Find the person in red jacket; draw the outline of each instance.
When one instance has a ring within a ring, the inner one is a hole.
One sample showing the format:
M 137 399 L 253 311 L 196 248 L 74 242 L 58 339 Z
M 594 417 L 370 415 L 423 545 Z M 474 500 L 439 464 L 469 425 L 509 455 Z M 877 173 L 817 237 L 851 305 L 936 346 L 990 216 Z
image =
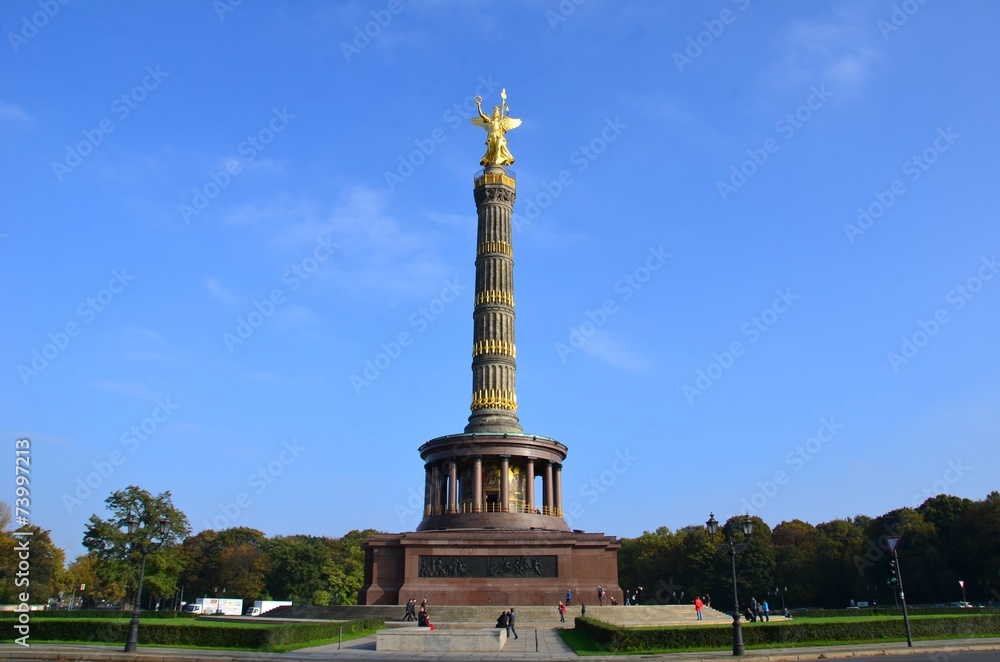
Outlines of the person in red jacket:
M 702 611 L 703 607 L 703 603 L 700 597 L 696 597 L 694 604 L 696 612 L 696 616 L 699 621 L 703 620 L 703 616 Z

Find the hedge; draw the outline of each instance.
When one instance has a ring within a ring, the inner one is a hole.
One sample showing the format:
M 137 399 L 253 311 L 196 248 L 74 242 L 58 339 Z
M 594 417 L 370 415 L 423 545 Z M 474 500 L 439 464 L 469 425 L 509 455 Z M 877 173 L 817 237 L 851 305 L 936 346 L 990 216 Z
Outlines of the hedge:
M 88 609 L 86 610 L 43 610 L 30 612 L 32 618 L 61 618 L 84 619 L 131 619 L 131 610 L 111 609 Z M 163 619 L 190 618 L 197 618 L 200 614 L 170 611 L 166 610 L 154 611 L 140 610 L 140 618 L 143 620 L 157 618 Z M 11 612 L 0 612 L 0 618 L 8 616 Z
M 342 629 L 345 635 L 378 629 L 384 626 L 383 619 L 364 619 L 353 621 L 341 622 L 270 624 L 237 624 L 221 622 L 216 624 L 180 624 L 151 621 L 140 623 L 138 638 L 140 644 L 176 645 L 210 648 L 274 649 L 316 640 L 337 638 Z M 49 619 L 32 615 L 30 636 L 33 641 L 83 641 L 97 643 L 123 643 L 127 639 L 129 624 L 125 619 Z M 13 619 L 0 618 L 0 628 L 13 623 Z
M 611 652 L 624 652 L 683 649 L 724 649 L 732 645 L 732 625 L 692 627 L 623 628 L 578 616 L 575 620 L 578 629 L 592 637 L 599 646 Z M 789 621 L 746 625 L 742 629 L 744 643 L 748 646 L 762 646 L 830 641 L 900 640 L 906 637 L 902 618 L 898 620 L 882 619 L 837 623 L 814 623 Z M 1000 613 L 970 615 L 960 618 L 943 617 L 914 619 L 910 621 L 912 636 L 918 638 L 995 635 L 1000 634 Z
M 791 613 L 796 618 L 816 618 L 871 616 L 902 616 L 902 608 L 884 605 L 877 607 L 868 607 L 853 609 L 811 609 Z M 966 616 L 974 614 L 995 613 L 1000 613 L 1000 609 L 989 607 L 971 608 L 949 607 L 918 607 L 908 606 L 907 610 L 910 615 L 961 615 Z M 775 615 L 774 610 L 770 614 Z

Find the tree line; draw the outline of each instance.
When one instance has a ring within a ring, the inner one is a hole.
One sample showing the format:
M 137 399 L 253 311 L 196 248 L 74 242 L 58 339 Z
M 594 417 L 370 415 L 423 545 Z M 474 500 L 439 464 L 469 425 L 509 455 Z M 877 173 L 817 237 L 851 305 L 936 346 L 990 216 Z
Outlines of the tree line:
M 141 556 L 126 530 L 128 518 L 135 513 L 145 526 L 141 538 L 158 540 L 157 523 L 163 518 L 170 524 L 165 544 L 147 555 L 142 607 L 174 608 L 198 597 L 291 600 L 297 604 L 355 605 L 364 579 L 363 542 L 377 532 L 371 529 L 351 531 L 340 538 L 306 535 L 270 536 L 248 526 L 192 533 L 188 518 L 173 506 L 169 491 L 155 496 L 135 485 L 112 493 L 106 500 L 107 517 L 90 516 L 82 540 L 87 552 L 66 565 L 65 552 L 54 545 L 49 531 L 32 525 L 30 592 L 33 603 L 67 604 L 74 596 L 86 607 L 132 604 Z M 800 520 L 784 521 L 771 529 L 761 518 L 752 516 L 753 534 L 744 540 L 738 515 L 719 527 L 745 546 L 736 556 L 739 597 L 744 605 L 753 597 L 770 600 L 772 610 L 788 607 L 847 607 L 852 601 L 894 605 L 895 590 L 889 583 L 887 537 L 900 536 L 898 552 L 909 604 L 946 603 L 964 599 L 983 604 L 1000 602 L 1000 491 L 977 501 L 942 494 L 928 499 L 916 508 L 900 508 L 875 518 L 862 515 L 813 525 Z M 643 604 L 692 603 L 696 596 L 712 595 L 714 606 L 728 610 L 732 604 L 732 573 L 730 556 L 718 545 L 727 539 L 723 531 L 713 538 L 703 524 L 672 530 L 662 527 L 633 538 L 622 538 L 618 557 L 619 584 L 625 591 L 643 586 Z M 14 603 L 22 588 L 15 585 L 16 554 L 9 506 L 0 502 L 0 603 Z
M 897 550 L 908 604 L 937 604 L 964 600 L 980 604 L 1000 603 L 1000 492 L 992 491 L 985 499 L 976 501 L 943 494 L 927 499 L 918 508 L 900 508 L 875 518 L 863 515 L 813 525 L 800 520 L 783 521 L 772 529 L 758 517 L 749 517 L 753 525 L 751 537 L 745 541 L 740 526 L 742 515 L 730 518 L 713 539 L 704 525 L 684 527 L 675 532 L 663 527 L 623 541 L 619 554 L 619 578 L 621 587 L 644 586 L 644 604 L 692 603 L 696 596 L 711 595 L 715 607 L 729 611 L 733 603 L 731 559 L 725 548 L 718 548 L 734 530 L 733 542 L 747 544 L 736 556 L 738 595 L 743 606 L 753 597 L 769 601 L 772 610 L 785 606 L 843 608 L 853 601 L 892 607 L 898 598 L 890 576 L 887 538 L 900 536 Z

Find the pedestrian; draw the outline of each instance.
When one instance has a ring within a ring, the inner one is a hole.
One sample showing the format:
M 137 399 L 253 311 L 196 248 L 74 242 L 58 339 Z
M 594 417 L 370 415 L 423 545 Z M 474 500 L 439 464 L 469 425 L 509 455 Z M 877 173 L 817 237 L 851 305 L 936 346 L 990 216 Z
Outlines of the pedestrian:
M 565 603 L 568 608 L 571 604 L 571 600 L 572 596 L 571 590 L 568 589 L 566 593 L 566 596 Z
M 696 620 L 701 621 L 703 620 L 703 615 L 702 610 L 704 605 L 700 596 L 695 598 L 694 604 L 696 612 Z
M 765 598 L 761 605 L 764 618 L 765 622 L 769 622 L 769 605 Z
M 604 588 L 598 585 L 597 590 L 597 594 L 599 601 L 599 606 L 603 606 Z
M 496 628 L 507 630 L 509 623 L 509 617 L 507 611 L 503 611 L 498 618 Z
M 586 614 L 586 606 L 585 604 L 581 604 L 581 616 L 585 616 Z
M 407 601 L 403 621 L 410 621 L 415 620 L 415 615 L 414 611 L 415 599 L 411 599 Z
M 759 605 L 755 598 L 756 597 L 752 597 L 750 603 L 750 612 L 752 616 L 752 622 L 756 622 L 759 614 Z
M 710 607 L 711 605 L 711 599 L 710 594 L 706 594 L 703 601 L 705 607 Z
M 641 597 L 643 589 L 644 588 L 640 585 L 637 589 L 635 597 L 635 604 L 637 605 L 641 604 Z
M 417 616 L 418 616 L 417 622 L 419 627 L 431 627 L 429 619 L 429 615 L 424 605 L 421 605 L 420 609 Z
M 515 627 L 515 610 L 512 606 L 508 612 L 507 633 L 508 639 L 510 636 L 512 632 L 515 639 L 519 638 L 516 632 Z
M 565 623 L 565 617 L 566 607 L 564 603 L 560 600 L 558 607 L 558 611 L 560 618 L 560 622 Z

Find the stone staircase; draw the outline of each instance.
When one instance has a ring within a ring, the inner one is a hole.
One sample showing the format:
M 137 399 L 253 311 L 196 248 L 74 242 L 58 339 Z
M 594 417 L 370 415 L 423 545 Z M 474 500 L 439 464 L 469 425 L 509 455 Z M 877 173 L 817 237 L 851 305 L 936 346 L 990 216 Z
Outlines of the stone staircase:
M 610 624 L 632 627 L 644 627 L 660 625 L 697 625 L 694 607 L 690 605 L 593 606 L 587 605 L 587 616 Z M 401 622 L 405 612 L 405 606 L 372 605 L 368 606 L 316 606 L 294 605 L 275 609 L 258 618 L 266 619 L 354 620 L 368 618 L 383 618 L 389 625 Z M 494 606 L 439 606 L 429 605 L 428 610 L 433 623 L 442 627 L 468 625 L 480 627 L 494 625 L 502 609 Z M 556 606 L 531 606 L 519 607 L 515 604 L 517 626 L 561 626 Z M 703 625 L 731 623 L 731 617 L 720 611 L 706 607 L 703 611 Z M 571 604 L 566 613 L 566 627 L 572 627 L 573 619 L 580 614 L 580 607 Z

